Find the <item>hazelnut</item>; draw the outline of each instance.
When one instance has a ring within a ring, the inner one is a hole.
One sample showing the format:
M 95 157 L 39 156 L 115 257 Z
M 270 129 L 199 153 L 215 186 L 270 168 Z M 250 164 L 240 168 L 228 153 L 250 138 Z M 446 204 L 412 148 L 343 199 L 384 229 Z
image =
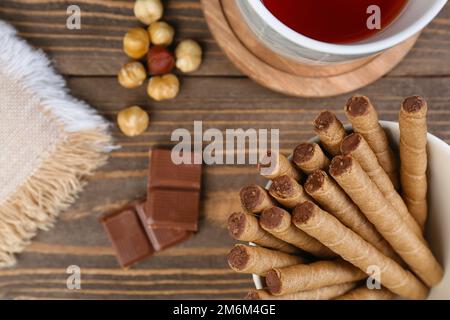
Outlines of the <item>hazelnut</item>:
M 147 62 L 148 70 L 151 75 L 160 75 L 164 74 L 169 73 L 173 70 L 175 64 L 175 60 L 173 54 L 166 48 L 162 46 L 155 46 L 149 49 L 147 56 Z
M 118 113 L 117 121 L 120 129 L 125 135 L 131 137 L 139 135 L 146 131 L 148 127 L 149 123 L 149 117 L 147 112 L 141 108 L 137 106 L 133 106 L 122 110 Z
M 143 57 L 149 51 L 150 41 L 148 33 L 145 29 L 136 27 L 138 28 L 133 28 L 128 31 L 124 38 L 123 43 L 125 53 L 132 58 L 139 59 Z
M 148 30 L 152 44 L 159 45 L 167 46 L 171 44 L 173 40 L 175 32 L 174 28 L 167 23 L 166 22 L 158 21 L 160 22 L 155 22 L 151 24 Z
M 178 78 L 173 74 L 168 74 L 160 77 L 156 76 L 152 77 L 149 82 L 147 90 L 148 95 L 155 100 L 159 101 L 171 99 L 175 98 L 179 92 L 180 84 Z
M 146 70 L 142 63 L 136 61 L 134 62 L 130 62 L 124 65 L 121 69 L 118 75 L 118 80 L 121 85 L 126 88 L 135 88 L 140 86 L 145 80 L 147 76 Z
M 202 49 L 198 43 L 192 40 L 183 40 L 177 47 L 175 51 L 176 61 L 176 65 L 178 69 L 185 73 L 192 72 L 196 70 L 200 67 L 202 60 Z
M 138 20 L 147 25 L 149 25 L 156 21 L 158 21 L 163 15 L 164 8 L 162 2 L 159 0 L 136 0 L 134 8 L 134 13 Z

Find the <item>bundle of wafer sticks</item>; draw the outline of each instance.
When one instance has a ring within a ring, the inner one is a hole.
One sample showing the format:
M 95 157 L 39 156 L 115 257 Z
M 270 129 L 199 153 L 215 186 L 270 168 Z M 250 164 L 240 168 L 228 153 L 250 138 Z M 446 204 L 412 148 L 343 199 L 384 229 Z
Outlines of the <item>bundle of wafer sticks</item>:
M 331 299 L 354 300 L 361 299 L 386 300 L 398 296 L 410 299 L 426 299 L 429 290 L 443 278 L 443 270 L 431 251 L 424 237 L 424 228 L 427 218 L 427 102 L 420 96 L 407 97 L 402 103 L 399 118 L 400 131 L 399 158 L 392 150 L 385 132 L 379 123 L 378 113 L 366 96 L 352 96 L 345 105 L 345 112 L 354 132 L 347 132 L 334 113 L 323 111 L 314 121 L 315 132 L 320 139 L 320 143 L 302 143 L 296 147 L 290 160 L 281 154 L 277 154 L 272 172 L 264 171 L 265 177 L 272 181 L 268 190 L 257 185 L 250 185 L 241 189 L 240 196 L 243 211 L 234 213 L 229 217 L 228 228 L 232 237 L 248 244 L 237 244 L 228 254 L 228 263 L 235 272 L 261 275 L 265 288 L 248 292 L 247 299 Z

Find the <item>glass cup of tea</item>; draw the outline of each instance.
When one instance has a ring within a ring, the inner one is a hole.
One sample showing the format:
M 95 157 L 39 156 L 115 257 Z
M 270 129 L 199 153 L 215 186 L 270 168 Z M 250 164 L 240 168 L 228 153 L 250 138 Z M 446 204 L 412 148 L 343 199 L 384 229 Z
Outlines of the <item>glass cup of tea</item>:
M 395 46 L 405 41 L 419 32 L 429 24 L 445 5 L 448 0 L 294 0 L 236 0 L 245 21 L 261 43 L 277 54 L 294 60 L 300 63 L 313 64 L 330 64 L 343 63 L 372 56 Z

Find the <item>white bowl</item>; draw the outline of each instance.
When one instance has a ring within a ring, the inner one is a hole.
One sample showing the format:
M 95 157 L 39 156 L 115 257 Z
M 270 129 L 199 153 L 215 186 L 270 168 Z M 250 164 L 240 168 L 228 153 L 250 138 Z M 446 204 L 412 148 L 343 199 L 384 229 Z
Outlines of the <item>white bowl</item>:
M 432 251 L 445 270 L 444 277 L 439 285 L 431 289 L 428 299 L 432 300 L 437 299 L 442 300 L 450 299 L 450 192 L 450 146 L 445 142 L 433 135 L 428 133 L 428 179 L 429 187 L 428 191 L 429 211 L 429 216 L 426 231 L 426 235 Z M 388 134 L 392 146 L 398 147 L 399 142 L 399 127 L 398 123 L 385 121 L 380 121 L 382 126 Z M 256 275 L 252 276 L 257 289 L 263 289 L 262 278 Z M 320 138 L 314 137 L 310 142 L 318 142 Z M 350 125 L 347 129 L 351 129 Z M 266 186 L 269 187 L 270 183 Z
M 425 26 L 429 24 L 445 5 L 448 0 L 409 0 L 401 15 L 390 25 L 386 29 L 370 38 L 353 44 L 335 44 L 318 41 L 303 35 L 291 29 L 278 20 L 264 5 L 261 0 L 236 0 L 248 25 L 264 44 L 280 54 L 303 62 L 320 63 L 333 63 L 352 60 L 372 55 L 385 50 L 403 42 L 422 30 Z

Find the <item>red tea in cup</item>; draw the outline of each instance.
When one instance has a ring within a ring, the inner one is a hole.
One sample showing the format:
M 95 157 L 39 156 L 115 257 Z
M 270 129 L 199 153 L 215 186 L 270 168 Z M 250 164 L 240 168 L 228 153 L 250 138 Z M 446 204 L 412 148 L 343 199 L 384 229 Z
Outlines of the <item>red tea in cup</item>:
M 366 39 L 383 30 L 398 17 L 409 0 L 262 0 L 267 9 L 279 20 L 288 27 L 303 35 L 316 40 L 329 43 L 342 44 L 356 42 Z M 380 29 L 374 28 L 369 28 L 368 21 L 377 12 L 367 9 L 372 6 L 378 6 L 379 12 Z

